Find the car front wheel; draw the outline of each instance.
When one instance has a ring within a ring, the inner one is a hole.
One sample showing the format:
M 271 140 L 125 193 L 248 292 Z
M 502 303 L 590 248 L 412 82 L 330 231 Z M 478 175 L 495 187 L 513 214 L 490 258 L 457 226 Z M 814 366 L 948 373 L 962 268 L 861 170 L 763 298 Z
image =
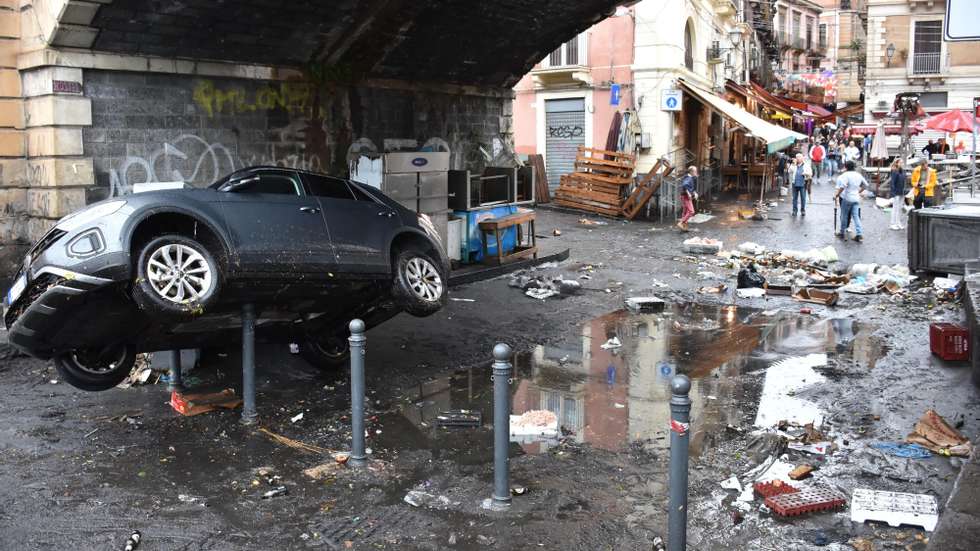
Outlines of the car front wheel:
M 344 337 L 332 338 L 321 338 L 307 337 L 300 345 L 300 355 L 310 364 L 324 371 L 332 371 L 340 369 L 349 364 L 350 358 L 349 342 Z
M 439 264 L 429 253 L 413 248 L 409 248 L 399 252 L 394 258 L 395 276 L 393 287 L 393 296 L 400 307 L 409 314 L 418 317 L 425 317 L 433 314 L 441 309 L 446 301 L 446 275 L 438 268 Z
M 188 315 L 201 314 L 216 301 L 220 285 L 220 276 L 218 264 L 207 248 L 194 240 L 180 235 L 165 235 L 152 240 L 143 247 L 139 256 L 136 281 L 133 290 L 133 298 L 140 307 L 152 313 L 171 315 Z
M 131 346 L 119 345 L 103 350 L 95 350 L 89 349 L 75 350 L 55 356 L 54 361 L 55 368 L 66 382 L 79 389 L 90 391 L 101 391 L 114 388 L 128 376 L 133 367 L 136 357 L 135 351 Z

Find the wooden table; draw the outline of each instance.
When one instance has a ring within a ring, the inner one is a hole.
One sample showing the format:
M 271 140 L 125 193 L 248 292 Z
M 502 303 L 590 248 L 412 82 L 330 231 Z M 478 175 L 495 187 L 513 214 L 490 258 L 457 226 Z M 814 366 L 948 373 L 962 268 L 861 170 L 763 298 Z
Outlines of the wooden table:
M 524 212 L 482 221 L 479 224 L 485 263 L 492 263 L 503 264 L 507 262 L 529 257 L 537 258 L 537 251 L 535 233 L 535 220 L 536 216 L 534 212 Z M 503 245 L 501 237 L 501 231 L 517 226 L 517 239 L 514 251 L 507 255 L 503 255 Z M 495 258 L 491 258 L 488 252 L 488 244 L 487 237 L 490 233 L 494 234 L 497 246 L 497 253 Z M 529 226 L 530 246 L 522 246 L 523 240 L 523 226 L 526 222 Z

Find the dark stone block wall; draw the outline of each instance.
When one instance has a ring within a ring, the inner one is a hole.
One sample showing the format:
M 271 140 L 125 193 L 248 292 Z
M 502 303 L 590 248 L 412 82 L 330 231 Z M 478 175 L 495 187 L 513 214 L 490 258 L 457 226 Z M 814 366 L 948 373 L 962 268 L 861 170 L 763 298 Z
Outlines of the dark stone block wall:
M 455 94 L 431 90 L 327 85 L 318 87 L 301 81 L 265 81 L 90 70 L 85 72 L 85 93 L 92 103 L 92 126 L 83 130 L 84 154 L 93 158 L 96 184 L 88 194 L 88 202 L 130 193 L 135 183 L 183 180 L 202 187 L 233 170 L 257 164 L 295 167 L 346 176 L 350 144 L 365 137 L 381 149 L 386 139 L 414 139 L 421 145 L 434 138 L 446 141 L 453 153 L 453 168 L 479 169 L 487 163 L 481 148 L 491 155 L 500 153 L 502 144 L 508 139 L 510 108 L 508 95 Z

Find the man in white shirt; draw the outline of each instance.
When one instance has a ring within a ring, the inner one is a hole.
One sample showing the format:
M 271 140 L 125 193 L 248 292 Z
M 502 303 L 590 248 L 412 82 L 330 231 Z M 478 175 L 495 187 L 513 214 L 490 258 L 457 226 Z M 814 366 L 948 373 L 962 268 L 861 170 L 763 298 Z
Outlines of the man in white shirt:
M 844 162 L 851 161 L 856 164 L 860 156 L 860 149 L 857 148 L 853 139 L 849 144 L 844 151 Z
M 854 241 L 859 242 L 863 241 L 860 213 L 860 190 L 869 186 L 864 177 L 856 171 L 856 165 L 854 161 L 850 160 L 845 163 L 846 171 L 837 179 L 835 201 L 840 200 L 841 215 L 840 222 L 840 231 L 835 235 L 839 238 L 844 239 L 851 220 L 854 221 L 855 230 Z

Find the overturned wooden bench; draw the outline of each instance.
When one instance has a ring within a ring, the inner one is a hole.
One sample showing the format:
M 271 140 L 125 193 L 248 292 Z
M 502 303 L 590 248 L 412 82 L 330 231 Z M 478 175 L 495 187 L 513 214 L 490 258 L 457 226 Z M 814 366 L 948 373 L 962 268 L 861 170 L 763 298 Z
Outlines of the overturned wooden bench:
M 534 212 L 523 212 L 499 218 L 485 220 L 478 223 L 481 234 L 484 262 L 501 264 L 529 257 L 537 258 L 537 252 L 535 232 L 535 220 L 536 216 Z M 505 229 L 516 226 L 517 238 L 514 251 L 505 255 L 503 251 L 503 245 L 501 235 Z M 496 240 L 496 257 L 491 258 L 488 252 L 488 234 L 493 234 Z M 524 246 L 524 236 L 523 227 L 524 223 L 528 225 L 529 246 Z

